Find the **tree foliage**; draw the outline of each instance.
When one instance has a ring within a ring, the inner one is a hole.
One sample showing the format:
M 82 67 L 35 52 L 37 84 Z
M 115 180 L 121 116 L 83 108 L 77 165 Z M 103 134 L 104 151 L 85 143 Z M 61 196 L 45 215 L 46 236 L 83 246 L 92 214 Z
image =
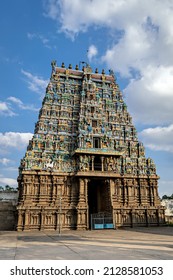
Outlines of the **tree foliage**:
M 8 192 L 13 191 L 17 191 L 17 189 L 8 185 L 3 186 L 5 187 L 1 186 L 0 187 L 0 191 L 10 191 Z
M 164 195 L 162 196 L 162 200 L 165 199 L 173 199 L 173 194 L 170 196 Z

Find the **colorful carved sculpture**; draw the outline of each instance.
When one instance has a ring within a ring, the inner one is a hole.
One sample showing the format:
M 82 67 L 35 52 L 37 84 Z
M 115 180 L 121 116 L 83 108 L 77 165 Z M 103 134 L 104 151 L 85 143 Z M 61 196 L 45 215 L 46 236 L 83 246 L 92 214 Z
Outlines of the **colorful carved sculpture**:
M 64 64 L 59 68 L 53 60 L 51 77 L 45 95 L 35 128 L 34 135 L 28 146 L 27 151 L 21 162 L 18 179 L 19 185 L 18 222 L 17 230 L 48 229 L 58 229 L 60 223 L 63 228 L 91 229 L 91 217 L 101 212 L 108 213 L 112 217 L 114 228 L 121 226 L 150 225 L 164 224 L 164 209 L 160 204 L 157 182 L 159 178 L 156 173 L 156 168 L 152 159 L 146 159 L 144 145 L 137 140 L 137 133 L 118 86 L 113 71 L 107 76 L 104 71 L 98 74 L 98 70 L 94 73 L 89 65 L 84 66 L 82 71 L 77 67 L 73 70 L 71 64 L 67 70 Z

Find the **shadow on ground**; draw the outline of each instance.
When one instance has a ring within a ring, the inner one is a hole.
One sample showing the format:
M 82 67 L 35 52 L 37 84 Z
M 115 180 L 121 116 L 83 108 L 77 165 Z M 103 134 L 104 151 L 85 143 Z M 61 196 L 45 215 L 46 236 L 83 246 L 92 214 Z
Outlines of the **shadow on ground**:
M 129 228 L 122 228 L 122 230 L 136 232 L 145 233 L 152 234 L 165 235 L 169 236 L 167 235 L 173 236 L 173 227 L 169 226 L 162 226 L 158 227 L 145 227 Z

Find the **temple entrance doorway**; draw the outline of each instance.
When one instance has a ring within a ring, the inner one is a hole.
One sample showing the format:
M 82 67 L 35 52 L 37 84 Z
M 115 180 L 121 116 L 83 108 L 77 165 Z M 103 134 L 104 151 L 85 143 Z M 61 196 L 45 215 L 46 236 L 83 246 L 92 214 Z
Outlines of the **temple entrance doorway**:
M 112 217 L 112 211 L 110 194 L 108 182 L 106 180 L 102 179 L 91 179 L 88 183 L 88 196 L 89 216 L 89 228 L 92 229 L 93 227 L 94 219 L 98 218 L 99 221 L 102 225 L 103 217 Z

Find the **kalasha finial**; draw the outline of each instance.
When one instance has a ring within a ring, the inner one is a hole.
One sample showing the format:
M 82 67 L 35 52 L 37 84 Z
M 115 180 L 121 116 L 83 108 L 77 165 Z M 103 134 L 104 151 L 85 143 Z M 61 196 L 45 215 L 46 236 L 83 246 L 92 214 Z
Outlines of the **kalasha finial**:
M 51 65 L 52 66 L 56 66 L 56 60 L 52 60 Z
M 51 63 L 52 69 L 52 73 L 55 73 L 56 61 L 57 60 L 53 60 Z
M 109 69 L 109 75 L 113 76 L 114 77 L 115 77 L 114 72 L 112 69 Z

